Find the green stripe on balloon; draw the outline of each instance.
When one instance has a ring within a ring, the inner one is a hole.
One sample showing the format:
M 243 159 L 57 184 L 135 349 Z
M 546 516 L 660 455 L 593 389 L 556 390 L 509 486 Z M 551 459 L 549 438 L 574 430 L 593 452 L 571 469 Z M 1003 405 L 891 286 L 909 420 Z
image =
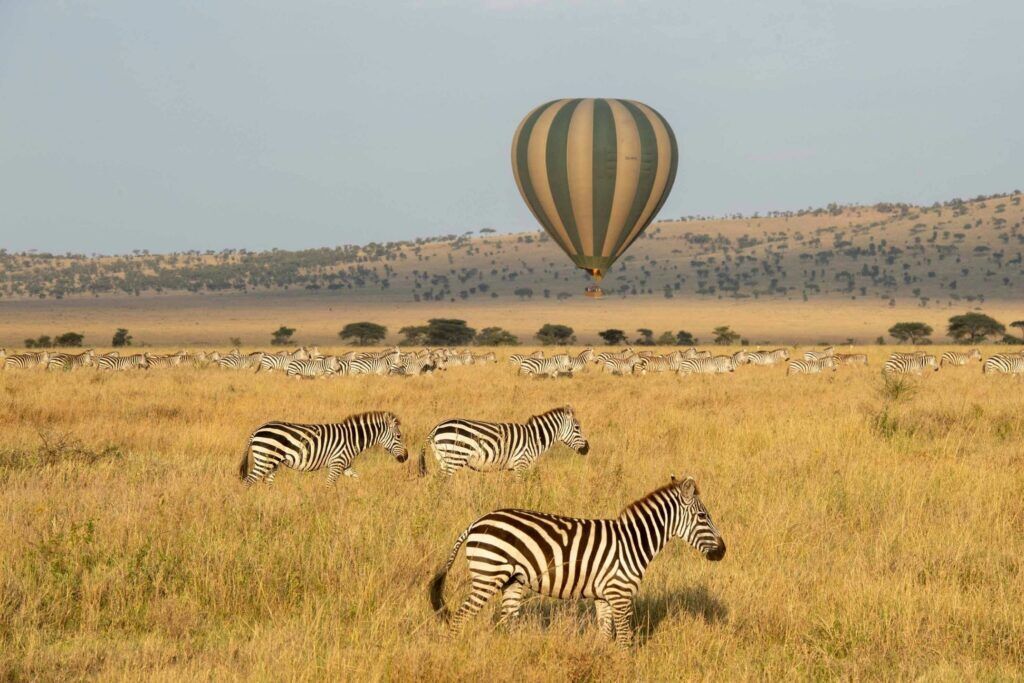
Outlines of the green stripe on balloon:
M 593 211 L 594 255 L 602 254 L 608 231 L 616 181 L 617 134 L 613 115 L 609 104 L 604 99 L 596 99 L 594 105 L 593 146 Z
M 546 161 L 549 187 L 559 216 L 577 254 L 584 252 L 573 210 L 568 177 L 567 150 L 572 116 L 581 100 L 575 99 L 563 106 L 555 116 L 548 131 L 546 151 Z
M 657 140 L 652 124 L 642 111 L 631 102 L 621 99 L 621 103 L 633 118 L 638 130 L 640 145 L 640 168 L 636 190 L 628 215 L 619 235 L 611 254 L 616 255 L 630 236 L 630 234 L 640 219 L 644 209 L 650 199 L 656 176 L 658 161 L 658 151 Z

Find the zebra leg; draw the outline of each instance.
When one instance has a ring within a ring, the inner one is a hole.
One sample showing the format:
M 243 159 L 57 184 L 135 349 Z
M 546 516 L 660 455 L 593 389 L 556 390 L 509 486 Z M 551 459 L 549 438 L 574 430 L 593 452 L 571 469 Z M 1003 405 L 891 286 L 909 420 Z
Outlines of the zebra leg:
M 332 463 L 328 465 L 328 471 L 327 486 L 335 486 L 339 477 L 340 477 L 343 472 L 343 468 L 340 463 Z
M 612 618 L 612 608 L 608 601 L 603 599 L 596 599 L 595 603 L 597 620 L 601 633 L 610 640 L 614 638 L 614 630 Z
M 264 481 L 268 486 L 273 484 L 273 481 L 277 471 L 276 467 L 272 468 L 264 477 Z
M 499 625 L 508 623 L 518 617 L 525 588 L 524 584 L 513 578 L 513 582 L 503 590 L 501 604 L 502 602 L 501 616 L 498 621 Z
M 623 647 L 629 647 L 632 642 L 633 631 L 632 628 L 633 606 L 632 598 L 628 596 L 620 596 L 609 600 L 613 615 L 614 624 L 616 633 L 615 634 L 617 644 Z
M 461 631 L 465 621 L 475 615 L 508 581 L 510 574 L 494 576 L 477 576 L 473 578 L 471 592 L 454 615 L 449 624 L 449 633 L 453 636 L 458 635 Z

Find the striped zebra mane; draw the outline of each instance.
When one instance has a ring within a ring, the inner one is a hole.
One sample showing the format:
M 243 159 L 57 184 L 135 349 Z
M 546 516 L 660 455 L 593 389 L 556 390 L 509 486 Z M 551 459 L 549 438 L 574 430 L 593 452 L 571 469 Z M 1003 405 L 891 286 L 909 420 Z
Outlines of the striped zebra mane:
M 618 516 L 620 519 L 625 516 L 631 511 L 641 506 L 650 500 L 659 496 L 664 493 L 678 490 L 681 498 L 691 498 L 699 495 L 699 491 L 695 481 L 689 477 L 682 479 L 677 479 L 673 474 L 671 482 L 650 492 L 641 498 L 630 503 L 624 507 Z M 692 492 L 688 496 L 683 488 L 688 484 L 692 484 Z
M 531 416 L 530 421 L 558 414 L 564 414 L 572 417 L 574 413 L 572 406 L 566 405 L 551 409 L 543 413 L 537 415 Z

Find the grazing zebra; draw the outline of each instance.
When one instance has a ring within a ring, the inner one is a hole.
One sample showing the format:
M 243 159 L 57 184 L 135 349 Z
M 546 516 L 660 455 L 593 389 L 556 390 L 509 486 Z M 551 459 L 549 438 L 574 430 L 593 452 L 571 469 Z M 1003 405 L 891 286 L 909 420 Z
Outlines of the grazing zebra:
M 835 357 L 829 356 L 814 360 L 794 360 L 788 363 L 787 376 L 799 374 L 819 374 L 828 368 L 835 372 L 837 368 L 837 363 Z
M 41 366 L 45 368 L 49 362 L 50 356 L 49 352 L 46 351 L 42 352 L 31 352 L 7 356 L 4 361 L 4 369 L 29 369 Z
M 135 354 L 123 357 L 106 355 L 99 357 L 96 364 L 98 370 L 109 370 L 122 371 L 134 369 L 149 369 L 150 365 L 150 358 L 149 354 Z
M 979 349 L 975 348 L 966 353 L 952 351 L 944 352 L 940 358 L 940 368 L 946 365 L 957 366 L 966 366 L 972 360 L 982 361 L 982 355 Z
M 616 519 L 583 519 L 524 510 L 502 509 L 481 516 L 460 534 L 445 563 L 429 584 L 429 600 L 434 611 L 446 621 L 453 636 L 498 592 L 502 592 L 501 624 L 517 617 L 526 587 L 545 596 L 563 599 L 595 599 L 597 620 L 603 634 L 623 646 L 631 644 L 633 601 L 649 565 L 672 537 L 682 539 L 712 562 L 722 560 L 727 545 L 713 523 L 692 478 L 678 480 L 673 476 L 671 482 L 627 506 Z M 471 592 L 450 619 L 444 600 L 444 586 L 447 574 L 464 544 L 471 578 Z
M 983 363 L 983 374 L 1009 374 L 1024 375 L 1024 354 L 1018 353 L 994 354 Z
M 399 360 L 395 374 L 410 376 L 418 376 L 424 374 L 432 374 L 437 368 L 437 364 L 429 358 L 424 358 L 414 354 L 406 354 Z
M 837 364 L 852 366 L 867 366 L 868 362 L 867 354 L 836 354 L 832 357 L 835 358 Z
M 680 375 L 699 374 L 718 374 L 730 372 L 734 372 L 736 367 L 731 356 L 723 356 L 692 358 L 683 360 L 679 365 L 676 373 Z
M 783 361 L 788 361 L 790 357 L 789 351 L 783 348 L 779 348 L 771 351 L 757 351 L 748 354 L 748 363 L 752 365 L 761 366 L 770 366 Z
M 923 354 L 917 355 L 899 354 L 893 353 L 885 363 L 882 370 L 883 375 L 902 374 L 913 374 L 920 375 L 925 368 L 931 368 L 936 372 L 940 369 L 935 357 L 936 356 Z
M 78 354 L 57 353 L 51 356 L 46 365 L 47 370 L 55 370 L 70 371 L 76 368 L 93 366 L 95 354 L 93 348 L 82 353 Z
M 808 351 L 804 353 L 804 360 L 811 361 L 820 360 L 824 358 L 831 357 L 834 355 L 834 348 L 830 346 L 821 351 Z
M 308 378 L 325 377 L 334 374 L 339 370 L 339 362 L 336 357 L 331 357 L 323 357 L 315 359 L 299 359 L 290 361 L 286 367 L 286 376 L 298 379 Z
M 341 474 L 350 477 L 358 476 L 351 468 L 355 456 L 378 444 L 390 453 L 400 463 L 407 461 L 408 453 L 402 439 L 400 421 L 392 412 L 369 412 L 348 417 L 340 423 L 310 424 L 271 422 L 258 427 L 250 436 L 239 467 L 239 475 L 246 488 L 261 479 L 270 485 L 280 464 L 301 471 L 312 471 L 328 467 L 328 484 L 333 486 Z
M 558 440 L 584 456 L 589 452 L 589 444 L 583 436 L 580 424 L 571 406 L 564 406 L 529 418 L 526 423 L 495 423 L 458 419 L 447 420 L 435 426 L 428 436 L 419 456 L 419 471 L 421 476 L 427 475 L 426 450 L 430 447 L 444 474 L 449 477 L 464 466 L 476 471 L 511 470 L 521 474 Z

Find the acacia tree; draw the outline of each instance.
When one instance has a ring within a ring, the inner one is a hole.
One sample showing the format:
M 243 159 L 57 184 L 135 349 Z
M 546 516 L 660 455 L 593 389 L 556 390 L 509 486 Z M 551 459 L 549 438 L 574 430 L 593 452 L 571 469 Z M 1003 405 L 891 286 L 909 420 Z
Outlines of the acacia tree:
M 624 331 L 619 329 L 606 329 L 608 330 L 600 331 L 598 334 L 608 346 L 615 346 L 625 344 L 626 338 Z
M 131 346 L 133 337 L 126 328 L 118 328 L 112 338 L 112 347 L 122 347 Z
M 426 328 L 425 343 L 434 346 L 452 346 L 465 345 L 471 343 L 476 334 L 476 330 L 467 326 L 465 320 L 451 319 L 430 319 Z
M 910 343 L 916 345 L 931 343 L 930 336 L 933 332 L 933 328 L 928 324 L 921 322 L 902 322 L 896 324 L 889 328 L 888 334 L 901 343 Z
M 514 346 L 519 345 L 520 341 L 517 337 L 501 327 L 488 327 L 480 331 L 477 335 L 475 340 L 475 344 L 481 346 Z
M 651 346 L 655 344 L 653 336 L 653 331 L 650 329 L 644 328 L 640 328 L 636 330 L 641 335 L 635 340 L 636 345 Z
M 950 317 L 947 332 L 948 336 L 958 341 L 965 341 L 970 344 L 977 344 L 985 341 L 987 337 L 1004 335 L 1005 331 L 1005 326 L 986 314 L 972 312 Z
M 387 328 L 381 325 L 365 321 L 363 322 L 349 323 L 338 333 L 341 340 L 353 340 L 356 345 L 363 346 L 376 344 L 384 340 L 387 334 Z
M 566 345 L 574 343 L 576 339 L 573 328 L 564 325 L 547 323 L 535 335 L 540 342 L 545 345 Z
M 682 346 L 694 346 L 698 343 L 698 339 L 693 336 L 690 332 L 681 329 L 676 335 L 676 344 Z
M 277 346 L 284 346 L 292 344 L 292 336 L 296 330 L 295 328 L 290 328 L 282 325 L 279 329 L 272 333 L 272 337 L 271 344 Z
M 1022 337 L 1024 337 L 1024 320 L 1018 320 L 1010 323 L 1008 327 L 1020 329 Z
M 720 326 L 715 328 L 712 332 L 714 335 L 714 343 L 718 345 L 730 345 L 736 342 L 740 338 L 740 334 L 730 329 L 730 326 Z

